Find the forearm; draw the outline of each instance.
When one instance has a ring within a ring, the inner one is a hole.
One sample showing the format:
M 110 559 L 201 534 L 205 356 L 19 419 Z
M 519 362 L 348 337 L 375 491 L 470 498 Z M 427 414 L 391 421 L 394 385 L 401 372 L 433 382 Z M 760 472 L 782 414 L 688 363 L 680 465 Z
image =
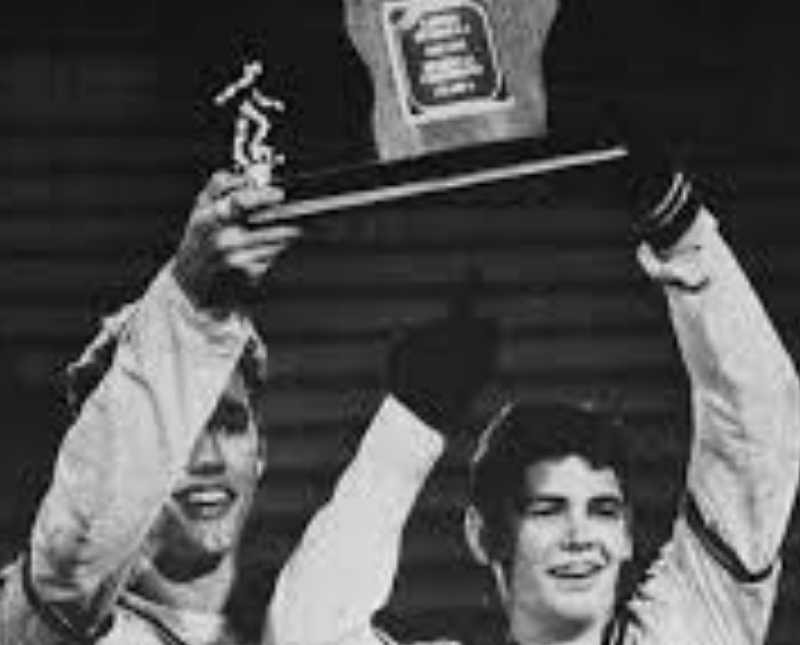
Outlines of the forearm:
M 645 246 L 639 256 L 645 268 L 655 279 L 664 282 L 670 313 L 680 349 L 690 376 L 695 434 L 688 474 L 688 487 L 707 523 L 734 552 L 748 570 L 759 571 L 773 562 L 785 530 L 796 491 L 800 442 L 800 399 L 795 369 L 750 284 L 716 228 L 716 223 L 708 212 L 702 212 L 693 226 L 671 251 L 658 258 Z
M 80 415 L 66 435 L 58 456 L 52 483 L 40 509 L 33 529 L 30 552 L 32 585 L 39 597 L 59 614 L 89 630 L 104 618 L 173 482 L 186 462 L 192 446 L 224 387 L 248 337 L 248 327 L 238 318 L 218 322 L 193 309 L 173 280 L 169 266 L 162 271 L 138 303 L 120 338 L 112 365 L 83 406 Z
M 369 638 L 371 615 L 387 601 L 396 571 L 404 526 L 420 490 L 443 449 L 443 439 L 395 399 L 390 397 L 385 400 L 366 433 L 357 454 L 339 481 L 331 499 L 315 516 L 305 533 L 300 544 L 279 577 L 268 616 L 264 640 L 271 645 L 308 645 L 349 642 L 347 638 Z

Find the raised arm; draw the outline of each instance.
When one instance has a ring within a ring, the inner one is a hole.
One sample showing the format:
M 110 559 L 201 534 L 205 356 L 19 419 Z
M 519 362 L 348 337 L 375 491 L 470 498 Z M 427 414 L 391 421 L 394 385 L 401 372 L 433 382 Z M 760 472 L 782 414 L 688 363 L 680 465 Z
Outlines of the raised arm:
M 652 212 L 666 217 L 668 235 L 654 235 L 639 250 L 639 260 L 649 275 L 663 286 L 680 351 L 690 379 L 693 429 L 685 498 L 671 537 L 632 604 L 639 618 L 639 628 L 667 641 L 752 645 L 764 643 L 774 602 L 779 571 L 779 552 L 796 494 L 800 464 L 800 392 L 796 370 L 751 285 L 719 232 L 716 219 L 698 201 L 686 176 L 677 173 Z
M 371 627 L 371 616 L 386 603 L 389 597 L 398 563 L 404 526 L 425 481 L 443 450 L 444 442 L 439 433 L 427 426 L 395 398 L 386 398 L 372 421 L 352 462 L 340 479 L 330 500 L 314 517 L 295 552 L 281 572 L 272 600 L 264 642 L 273 645 L 311 645 L 327 643 L 377 644 L 381 642 Z
M 494 356 L 495 330 L 489 321 L 454 316 L 415 329 L 394 346 L 389 363 L 388 395 L 383 401 L 350 465 L 341 477 L 329 502 L 314 516 L 297 549 L 279 576 L 267 620 L 264 643 L 270 645 L 377 645 L 384 642 L 371 625 L 372 615 L 388 601 L 398 564 L 404 526 L 424 483 L 441 454 L 449 434 L 458 430 L 460 417 L 487 378 Z
M 10 575 L 0 596 L 1 643 L 32 644 L 90 641 L 108 626 L 117 594 L 124 585 L 145 538 L 174 481 L 185 466 L 195 440 L 211 414 L 246 345 L 254 340 L 254 330 L 246 318 L 234 311 L 230 303 L 214 301 L 209 295 L 221 272 L 232 269 L 229 249 L 236 249 L 234 242 L 221 246 L 233 226 L 228 218 L 232 198 L 221 206 L 215 193 L 231 191 L 237 182 L 217 176 L 200 195 L 176 258 L 162 269 L 141 299 L 131 306 L 103 347 L 94 345 L 84 358 L 106 360 L 61 445 L 51 484 L 37 515 L 28 553 Z M 240 207 L 259 207 L 275 201 L 275 195 L 265 194 L 255 197 L 246 194 Z M 255 276 L 267 268 L 263 256 L 257 266 L 247 265 Z
M 759 576 L 775 563 L 796 495 L 800 460 L 800 393 L 796 371 L 764 309 L 731 252 L 717 230 L 717 223 L 704 208 L 693 226 L 673 249 L 659 257 L 645 249 L 640 256 L 651 275 L 664 284 L 670 313 L 680 350 L 690 378 L 694 434 L 688 473 L 687 492 L 699 516 L 708 530 L 728 549 L 729 565 L 745 576 Z

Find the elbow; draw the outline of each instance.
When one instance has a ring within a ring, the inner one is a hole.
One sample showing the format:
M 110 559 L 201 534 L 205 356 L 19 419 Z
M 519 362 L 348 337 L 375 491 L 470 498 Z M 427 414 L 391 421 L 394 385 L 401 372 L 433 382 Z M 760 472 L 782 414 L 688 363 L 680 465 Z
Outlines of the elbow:
M 800 463 L 800 378 L 788 358 L 769 373 L 761 373 L 744 382 L 732 383 L 731 391 L 731 400 L 735 402 L 732 412 L 738 418 L 742 432 L 759 454 L 769 455 L 779 463 L 793 468 Z
M 754 429 L 749 434 L 753 441 L 749 457 L 754 475 L 760 480 L 774 481 L 785 493 L 780 493 L 776 490 L 771 490 L 769 495 L 779 498 L 794 497 L 800 475 L 800 379 L 794 369 L 788 369 L 764 385 L 764 390 L 760 395 L 760 401 L 750 408 L 761 410 L 759 417 L 746 421 L 746 427 Z M 772 473 L 772 477 L 765 477 L 764 473 Z M 764 482 L 761 487 L 770 488 Z
M 748 388 L 752 388 L 753 394 L 769 404 L 772 409 L 794 415 L 796 420 L 800 409 L 800 378 L 792 360 L 788 354 L 784 353 L 778 359 L 764 363 L 765 368 L 753 370 L 753 380 L 747 379 L 745 382 Z

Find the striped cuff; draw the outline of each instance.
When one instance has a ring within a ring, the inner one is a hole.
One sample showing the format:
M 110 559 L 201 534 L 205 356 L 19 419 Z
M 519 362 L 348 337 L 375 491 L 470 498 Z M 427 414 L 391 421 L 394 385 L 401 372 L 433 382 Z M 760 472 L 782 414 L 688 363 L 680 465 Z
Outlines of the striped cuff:
M 770 577 L 775 567 L 775 562 L 768 565 L 763 569 L 755 571 L 748 568 L 742 559 L 733 548 L 705 519 L 694 496 L 689 492 L 684 501 L 684 510 L 687 522 L 692 531 L 707 551 L 737 582 L 745 584 L 755 584 L 763 581 Z
M 656 205 L 640 214 L 640 219 L 636 228 L 639 235 L 656 249 L 662 250 L 670 247 L 678 241 L 683 233 L 690 227 L 699 212 L 700 204 L 691 181 L 684 172 L 678 171 L 673 174 L 671 183 L 666 193 Z

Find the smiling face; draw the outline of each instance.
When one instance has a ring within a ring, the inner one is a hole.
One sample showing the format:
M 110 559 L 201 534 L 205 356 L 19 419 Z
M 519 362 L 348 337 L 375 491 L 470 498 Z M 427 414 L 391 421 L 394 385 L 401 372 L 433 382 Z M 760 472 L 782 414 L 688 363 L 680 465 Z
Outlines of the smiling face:
M 183 569 L 190 575 L 193 562 L 199 566 L 229 553 L 237 543 L 252 502 L 264 464 L 264 444 L 258 433 L 243 378 L 235 373 L 206 426 L 196 441 L 184 473 L 164 506 L 153 540 L 157 546 L 154 560 L 160 569 Z
M 595 468 L 582 457 L 571 455 L 565 457 L 545 459 L 528 466 L 524 473 L 524 503 L 513 523 L 513 532 L 516 537 L 509 575 L 509 607 L 512 630 L 533 636 L 568 637 L 593 628 L 602 629 L 613 611 L 621 565 L 632 556 L 632 542 L 627 509 L 619 481 L 611 467 Z

